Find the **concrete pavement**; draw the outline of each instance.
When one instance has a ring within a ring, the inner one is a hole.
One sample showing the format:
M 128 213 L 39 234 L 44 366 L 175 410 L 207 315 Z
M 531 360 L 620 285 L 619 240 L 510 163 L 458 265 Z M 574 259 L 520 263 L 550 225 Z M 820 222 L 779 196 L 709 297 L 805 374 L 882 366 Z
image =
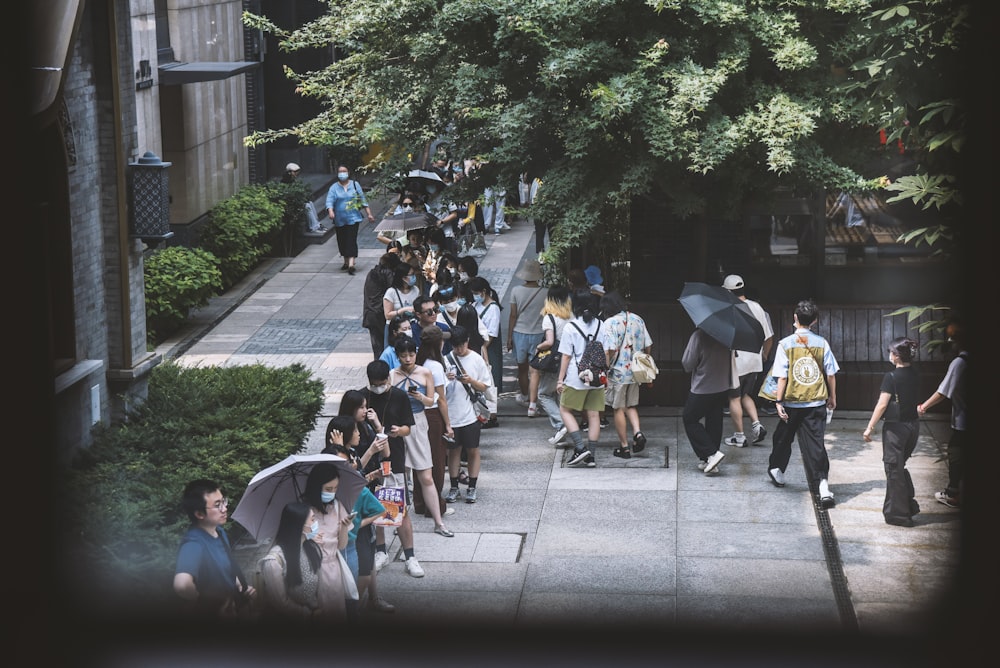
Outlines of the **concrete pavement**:
M 612 457 L 613 427 L 603 430 L 595 469 L 566 468 L 567 453 L 545 442 L 553 432 L 544 416 L 529 418 L 513 400 L 514 368 L 505 358 L 505 385 L 499 408 L 500 428 L 483 432 L 479 500 L 475 505 L 459 502 L 446 523 L 457 535 L 450 539 L 434 535 L 432 520 L 415 516 L 415 552 L 427 575 L 415 580 L 394 560 L 379 575 L 379 590 L 398 610 L 384 619 L 396 625 L 487 623 L 494 629 L 536 629 L 558 624 L 600 629 L 750 632 L 787 639 L 807 633 L 846 638 L 882 636 L 932 648 L 960 564 L 961 512 L 936 503 L 932 494 L 946 485 L 947 421 L 925 419 L 917 449 L 908 465 L 922 510 L 913 529 L 885 525 L 881 513 L 885 484 L 879 442 L 865 444 L 861 436 L 868 414 L 839 411 L 826 431 L 836 508 L 819 509 L 809 493 L 796 447 L 783 489 L 773 487 L 765 474 L 771 435 L 760 446 L 727 447 L 719 476 L 702 473 L 681 424 L 679 407 L 646 407 L 641 412 L 648 448 L 628 461 Z M 343 391 L 366 385 L 364 366 L 372 359 L 366 331 L 358 326 L 364 275 L 384 250 L 367 223 L 361 229 L 357 275 L 341 272 L 335 240 L 309 246 L 294 258 L 269 259 L 241 283 L 192 316 L 191 325 L 157 350 L 185 365 L 303 364 L 325 383 L 327 404 L 303 450 L 319 451 L 327 417 L 334 415 Z M 506 300 L 519 260 L 534 253 L 533 230 L 524 222 L 507 218 L 513 229 L 489 240 L 480 271 Z M 762 418 L 770 434 L 777 418 Z M 243 546 L 245 558 L 263 547 Z

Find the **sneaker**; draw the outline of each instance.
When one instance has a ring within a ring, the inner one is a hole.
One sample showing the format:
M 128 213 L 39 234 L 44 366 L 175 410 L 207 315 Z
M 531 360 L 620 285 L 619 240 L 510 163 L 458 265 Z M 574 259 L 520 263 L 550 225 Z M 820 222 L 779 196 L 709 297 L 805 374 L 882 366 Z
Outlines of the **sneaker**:
M 588 449 L 582 449 L 584 450 L 575 451 L 567 463 L 568 466 L 573 467 L 578 467 L 584 464 L 587 457 L 592 454 Z
M 610 426 L 609 420 L 605 417 L 601 417 L 600 422 L 600 428 L 604 429 Z
M 640 432 L 636 432 L 633 437 L 633 452 L 638 453 L 642 451 L 645 448 L 647 440 L 645 436 Z
M 709 456 L 703 471 L 707 474 L 711 473 L 719 464 L 725 456 L 721 451 L 717 451 Z
M 755 445 L 761 443 L 767 435 L 767 431 L 765 427 L 759 422 L 755 422 L 752 426 L 753 434 L 753 438 L 752 443 Z
M 455 503 L 460 497 L 460 490 L 456 487 L 452 487 L 444 498 L 447 503 Z
M 700 460 L 697 465 L 698 469 L 703 471 L 707 465 L 707 461 L 705 460 Z
M 508 230 L 513 229 L 507 223 L 503 222 L 499 224 L 498 228 L 501 230 Z
M 585 467 L 590 468 L 596 468 L 596 460 L 592 454 L 588 455 L 584 462 Z
M 538 413 L 538 409 L 536 404 L 529 404 L 527 411 L 527 417 L 535 417 Z
M 737 432 L 731 436 L 726 438 L 723 442 L 727 445 L 737 447 L 746 447 L 747 444 L 745 434 Z
M 553 436 L 547 439 L 550 444 L 554 445 L 559 445 L 565 443 L 564 439 L 568 432 L 568 429 L 564 426 L 557 431 Z
M 381 571 L 384 567 L 389 561 L 388 553 L 380 551 L 376 551 L 374 558 L 374 567 L 377 571 Z
M 489 420 L 482 424 L 481 429 L 488 429 L 495 428 L 499 427 L 498 419 L 494 416 L 489 419 Z
M 777 411 L 773 404 L 767 404 L 759 407 L 757 412 L 766 416 L 777 416 Z
M 418 578 L 424 577 L 425 573 L 414 555 L 405 561 L 405 568 L 406 572 L 413 577 Z
M 956 508 L 960 507 L 960 501 L 959 499 L 948 494 L 947 490 L 935 492 L 934 496 L 937 501 L 949 507 Z
M 829 488 L 827 479 L 820 479 L 818 487 L 818 494 L 821 507 L 826 509 L 834 507 L 835 503 L 833 495 Z
M 392 613 L 396 610 L 394 606 L 383 599 L 379 596 L 373 600 L 369 599 L 366 604 L 365 610 L 374 612 L 385 613 Z
M 516 403 L 528 407 L 530 403 L 528 397 L 518 392 L 515 398 Z
M 473 487 L 468 487 L 465 496 L 465 503 L 476 503 L 477 499 L 477 488 Z
M 442 512 L 442 516 L 447 516 L 452 515 L 455 513 L 455 509 L 452 507 L 447 507 L 443 513 Z
M 773 484 L 777 487 L 781 487 L 785 486 L 786 482 L 784 474 L 780 469 L 776 467 L 768 470 L 768 474 Z

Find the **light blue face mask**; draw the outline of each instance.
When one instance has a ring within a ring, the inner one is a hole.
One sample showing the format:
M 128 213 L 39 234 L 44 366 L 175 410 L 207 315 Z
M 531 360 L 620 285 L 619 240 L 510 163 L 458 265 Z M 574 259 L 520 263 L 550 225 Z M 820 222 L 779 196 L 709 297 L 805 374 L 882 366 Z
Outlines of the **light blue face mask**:
M 414 286 L 416 283 L 416 277 L 415 275 L 411 275 L 407 277 L 407 282 L 410 286 Z
M 314 520 L 310 528 L 310 531 L 305 534 L 306 539 L 311 540 L 317 538 L 319 525 L 318 521 Z
M 478 304 L 483 303 L 484 299 L 483 295 L 478 294 L 474 294 L 474 301 Z
M 430 250 L 434 252 L 439 252 L 440 250 L 440 246 L 438 245 L 434 244 L 430 245 Z
M 338 172 L 338 179 L 342 181 L 344 181 L 348 180 L 349 176 L 349 174 L 345 172 Z
M 321 499 L 323 503 L 329 503 L 333 501 L 335 497 L 335 493 L 325 492 L 321 492 Z
M 460 306 L 464 306 L 467 302 L 464 298 L 459 298 L 457 301 L 458 305 Z

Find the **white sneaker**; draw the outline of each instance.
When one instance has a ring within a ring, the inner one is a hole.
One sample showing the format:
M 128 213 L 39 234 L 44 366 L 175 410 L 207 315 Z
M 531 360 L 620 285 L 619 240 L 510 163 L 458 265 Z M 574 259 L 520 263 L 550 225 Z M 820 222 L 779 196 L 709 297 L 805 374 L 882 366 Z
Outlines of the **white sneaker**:
M 746 447 L 747 444 L 745 434 L 741 432 L 735 432 L 731 437 L 727 437 L 723 442 L 727 445 L 737 447 Z
M 389 562 L 389 558 L 387 552 L 376 551 L 374 559 L 374 566 L 377 572 L 378 571 L 382 570 L 385 565 Z
M 415 556 L 406 560 L 405 565 L 406 572 L 413 577 L 417 578 L 424 577 L 425 573 Z
M 779 468 L 775 467 L 776 468 L 769 469 L 768 474 L 773 484 L 778 487 L 782 487 L 785 486 L 786 482 L 784 474 Z
M 453 515 L 455 512 L 455 508 L 448 506 L 442 515 L 442 516 L 446 516 Z
M 818 493 L 821 505 L 824 508 L 830 508 L 834 506 L 834 497 L 831 491 L 830 491 L 827 479 L 820 479 L 818 487 Z
M 710 474 L 719 464 L 725 456 L 721 451 L 717 451 L 708 457 L 704 469 L 705 474 Z
M 557 431 L 553 436 L 547 439 L 550 444 L 554 445 L 558 445 L 564 443 L 564 439 L 568 432 L 568 429 L 564 426 Z
M 528 397 L 520 393 L 517 393 L 515 399 L 516 403 L 520 404 L 526 407 L 528 407 L 530 403 Z
M 705 469 L 707 462 L 703 460 L 699 460 L 697 467 L 698 469 L 703 471 Z

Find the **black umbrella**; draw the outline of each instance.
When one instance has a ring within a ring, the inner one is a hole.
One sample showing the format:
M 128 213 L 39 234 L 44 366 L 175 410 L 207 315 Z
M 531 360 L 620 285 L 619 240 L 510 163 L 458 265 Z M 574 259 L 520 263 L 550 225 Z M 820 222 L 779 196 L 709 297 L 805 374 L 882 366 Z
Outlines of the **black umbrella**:
M 411 211 L 386 216 L 374 228 L 376 232 L 388 231 L 407 232 L 414 229 L 421 229 L 431 226 L 436 219 L 431 214 L 424 212 Z
M 701 329 L 731 350 L 740 350 L 752 352 L 760 352 L 764 339 L 764 330 L 747 305 L 726 288 L 699 282 L 686 282 L 680 296 L 679 300 L 697 328 Z

